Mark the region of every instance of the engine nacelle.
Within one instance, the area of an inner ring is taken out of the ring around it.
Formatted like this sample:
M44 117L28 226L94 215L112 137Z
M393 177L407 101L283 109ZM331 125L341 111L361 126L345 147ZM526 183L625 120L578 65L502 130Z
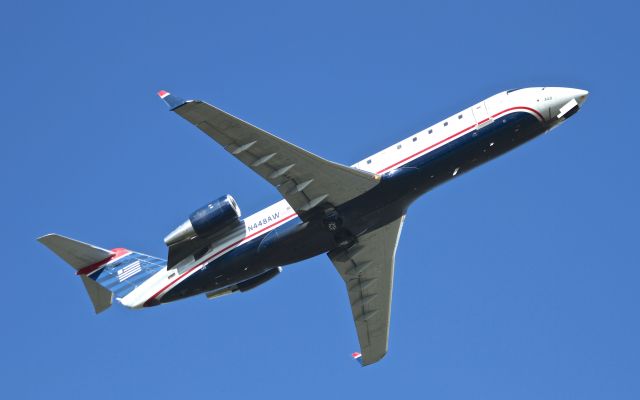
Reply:
M223 230L240 222L241 211L235 199L230 195L226 195L198 209L190 215L189 219L184 222L163 239L167 247L189 239L197 237L204 237Z

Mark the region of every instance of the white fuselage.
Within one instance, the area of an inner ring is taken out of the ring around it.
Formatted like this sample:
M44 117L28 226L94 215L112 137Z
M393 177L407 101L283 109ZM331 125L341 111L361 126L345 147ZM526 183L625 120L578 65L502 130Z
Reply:
M471 106L354 164L353 167L376 174L384 174L402 166L465 135L474 133L480 128L496 122L504 115L514 112L529 112L549 129L564 121L557 116L563 112L563 107L573 101L580 105L586 99L588 92L575 89L551 87L545 88L529 88L503 92ZM244 219L245 230L216 244L202 257L197 260L190 256L173 269L164 268L119 301L127 307L140 308L151 298L159 299L166 293L213 260L238 247L298 217L286 200L282 200Z

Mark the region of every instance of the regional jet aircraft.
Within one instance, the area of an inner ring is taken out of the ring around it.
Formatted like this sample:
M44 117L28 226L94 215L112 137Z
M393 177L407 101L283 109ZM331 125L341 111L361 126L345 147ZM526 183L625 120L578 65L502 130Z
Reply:
M165 91L157 93L173 111L194 125L278 190L284 199L244 219L232 195L222 196L194 212L164 239L168 249L167 261L123 248L103 249L56 234L46 235L37 239L72 266L83 281L97 314L109 307L114 296L122 305L132 308L150 307L200 294L210 299L237 292L245 292L277 276L284 266L326 253L345 284L361 349L354 357L363 365L375 363L387 353L395 251L407 209L420 196L438 185L514 148L562 123L578 111L588 96L588 91L559 87L540 87L505 91L469 107L351 166L329 161L260 129L202 101L181 99Z

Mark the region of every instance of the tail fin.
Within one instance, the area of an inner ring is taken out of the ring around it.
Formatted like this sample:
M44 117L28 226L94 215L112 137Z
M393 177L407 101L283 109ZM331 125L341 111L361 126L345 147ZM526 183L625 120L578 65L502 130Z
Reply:
M56 234L48 234L37 239L73 267L81 277L96 313L100 313L111 306L114 293L119 299L125 296L147 279L166 266L163 260L121 248L108 250Z
M114 256L114 252L97 247L56 234L49 234L38 238L38 241L46 246L74 268L78 273L90 267L106 263ZM89 296L93 304L95 312L99 313L105 310L111 306L113 294L108 290L86 276L82 275L82 280Z

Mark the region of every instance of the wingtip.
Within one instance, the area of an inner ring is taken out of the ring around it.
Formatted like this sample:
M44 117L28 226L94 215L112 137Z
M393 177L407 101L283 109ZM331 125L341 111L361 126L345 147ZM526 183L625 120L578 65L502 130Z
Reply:
M57 234L53 233L50 233L46 234L36 238L37 241L41 243L47 242L46 241L47 239L53 236L57 236Z
M351 355L352 358L356 361L362 366L362 354L358 352L353 352Z
M157 95L168 105L171 110L174 110L182 105L186 103L182 98L176 96L171 94L170 92L163 90L158 90Z

